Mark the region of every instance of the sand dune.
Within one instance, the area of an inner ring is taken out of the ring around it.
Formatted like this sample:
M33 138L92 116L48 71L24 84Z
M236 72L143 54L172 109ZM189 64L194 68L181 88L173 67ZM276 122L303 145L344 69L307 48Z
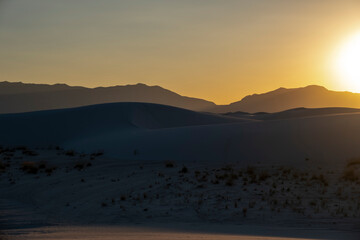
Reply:
M8 114L0 115L0 144L10 144L40 146L58 145L86 152L102 149L109 156L130 159L153 159L162 160L171 159L181 161L192 160L223 161L262 161L289 162L300 165L307 157L318 164L333 163L360 156L360 150L357 144L360 140L360 113L350 112L303 118L281 119L284 112L274 116L274 121L261 121L257 120L199 113L162 105L139 103L117 103L115 104L104 104L78 108L17 114Z
M307 236L295 234L294 227L316 226L324 229L324 236L333 236L331 228L342 230L335 239L341 239L349 233L357 237L359 209L357 188L359 183L357 176L344 178L348 158L360 156L360 113L348 109L296 110L275 114L258 114L256 119L201 113L163 105L144 103L113 103L76 108L25 113L0 115L0 178L1 196L0 207L4 205L9 216L0 216L0 224L5 226L6 233L20 234L23 239L65 239L75 232L60 228L47 235L42 225L83 225L85 230L93 225L102 224L113 226L111 236L124 233L136 237L142 236L128 231L122 227L130 223L142 226L155 222L168 229L167 223L181 223L188 222L196 226L215 222L222 229L230 224L247 224L264 229L264 225L286 226L289 232L282 237L313 237L317 233L311 232ZM14 219L13 215L9 214L9 208L28 207L31 214L20 215L20 222L2 224L3 219ZM199 235L185 232L166 234L162 231L154 232L156 236L185 238L207 237L210 229ZM11 230L12 226L26 227L28 216L37 216L36 221L30 219L30 223L38 222L40 226L31 231L31 236L19 229ZM258 235L259 231L252 238L270 239L278 233L271 232ZM246 230L235 227L238 231L234 239L248 238ZM356 164L352 173L356 174L359 168ZM104 228L99 228L99 233L104 233Z
M325 116L345 114L350 114L360 112L360 109L352 108L345 108L336 107L332 108L299 108L291 109L279 112L272 113L262 112L253 113L253 114L245 112L230 112L222 115L243 118L251 119L264 120L278 120L282 119L303 118L321 116Z
M117 133L122 134L132 132L142 132L148 129L155 129L214 124L237 122L242 122L246 120L209 114L195 112L188 110L163 105L144 103L110 103L70 109L52 110L27 113L11 114L6 114L0 115L1 140L1 144L49 145L59 144L60 145L68 143L70 141L74 142L91 137L96 138L105 134Z

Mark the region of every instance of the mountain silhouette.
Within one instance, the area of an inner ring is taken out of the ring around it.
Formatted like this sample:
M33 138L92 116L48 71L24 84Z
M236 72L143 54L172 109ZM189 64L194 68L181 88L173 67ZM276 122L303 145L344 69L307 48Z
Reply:
M245 97L241 100L227 105L218 106L208 109L208 111L221 113L232 112L248 112L252 113L261 112L278 112L296 108L320 108L337 107L360 108L360 94L348 92L341 92L328 90L325 87L314 85L300 88L290 88L292 89L280 88L266 93L249 95Z
M133 85L106 87L89 88L76 86L69 86L65 84L56 84L52 85L44 84L30 84L18 82L0 82L0 113L13 113L43 110L77 107L96 104L118 102L141 102L162 104L196 111L200 111L216 113L234 113L239 112L254 113L263 112L274 113L296 108L329 108L333 107L350 108L360 108L360 94L348 92L331 91L321 86L314 85L298 88L280 88L266 93L249 95L239 101L226 105L217 105L213 102L197 98L182 96L172 91L163 88L159 86L149 86L141 83Z
M142 102L162 104L198 111L216 106L213 102L207 101L201 99L186 97L158 86L150 86L142 84L108 87L87 88L83 87L74 87L63 84L48 85L44 84L27 84L19 82L15 83L7 82L0 82L0 113L11 113L55 109L76 107L103 103L120 102Z

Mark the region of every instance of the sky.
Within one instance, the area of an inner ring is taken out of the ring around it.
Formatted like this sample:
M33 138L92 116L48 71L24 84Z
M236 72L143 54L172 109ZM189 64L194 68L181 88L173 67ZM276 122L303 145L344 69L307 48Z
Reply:
M249 94L266 92L281 87L300 87L312 84L322 85L330 89L351 91L333 72L331 63L339 46L350 36L360 31L360 0L354 0L163 0L24 0L0 0L0 81L35 83L62 83L92 87L144 83L150 85L159 85L183 95L201 98L220 104L225 104L239 100Z

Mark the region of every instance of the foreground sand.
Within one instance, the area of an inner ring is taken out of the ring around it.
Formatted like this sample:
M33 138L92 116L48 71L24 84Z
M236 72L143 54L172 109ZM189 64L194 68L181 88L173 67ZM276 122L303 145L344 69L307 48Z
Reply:
M3 159L7 158L5 166L0 175L0 228L8 239L169 239L279 239L283 238L318 239L359 239L360 213L359 182L355 175L343 175L349 171L356 175L359 165L357 161L337 169L328 165L322 168L314 167L310 160L305 160L302 168L259 164L244 166L240 163L226 164L210 164L205 162L143 161L122 161L105 157L99 153L91 154L83 154L61 149L32 149L20 147L13 149L3 149Z
M0 240L40 240L44 239L65 240L75 239L84 240L92 239L97 240L111 240L115 239L120 240L166 240L170 239L173 240L196 240L200 239L215 240L266 240L280 239L287 240L296 239L300 240L311 239L358 239L359 235L353 232L331 231L323 229L307 229L295 228L291 229L281 228L275 228L255 226L232 226L209 225L202 227L184 227L188 229L179 229L175 230L170 228L148 227L106 227L102 226L82 227L47 227L27 229L18 229L9 231L5 231L6 235L0 235Z

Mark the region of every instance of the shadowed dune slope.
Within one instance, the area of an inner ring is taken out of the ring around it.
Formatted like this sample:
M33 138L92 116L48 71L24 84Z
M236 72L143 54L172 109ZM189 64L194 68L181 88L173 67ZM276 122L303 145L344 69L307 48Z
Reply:
M222 115L234 117L253 119L260 120L272 120L289 119L296 118L317 117L344 114L350 114L360 112L360 109L348 108L315 108L311 109L307 108L297 108L279 112L273 113L259 112L254 114L243 112L231 112Z
M216 161L242 161L247 164L254 162L266 162L276 164L292 164L298 166L305 165L305 159L310 159L310 164L326 165L343 164L348 158L360 156L360 149L357 145L360 141L360 113L354 113L336 114L303 118L281 119L274 121L247 120L194 112L186 110L162 105L139 103L115 103L68 109L17 114L6 114L0 115L0 144L5 144L47 146L56 144L66 148L89 152L101 149L109 156L121 159L154 160L173 160L182 161L193 160Z
M164 105L145 103L123 103L113 103L94 105L76 108L12 114L0 114L0 143L5 144L27 144L40 145L63 144L66 142L86 138L90 136L97 136L106 133L119 133L137 131L149 129L169 128L199 125L228 123L231 122L242 122L247 120L245 120L212 114L201 113L174 107Z

